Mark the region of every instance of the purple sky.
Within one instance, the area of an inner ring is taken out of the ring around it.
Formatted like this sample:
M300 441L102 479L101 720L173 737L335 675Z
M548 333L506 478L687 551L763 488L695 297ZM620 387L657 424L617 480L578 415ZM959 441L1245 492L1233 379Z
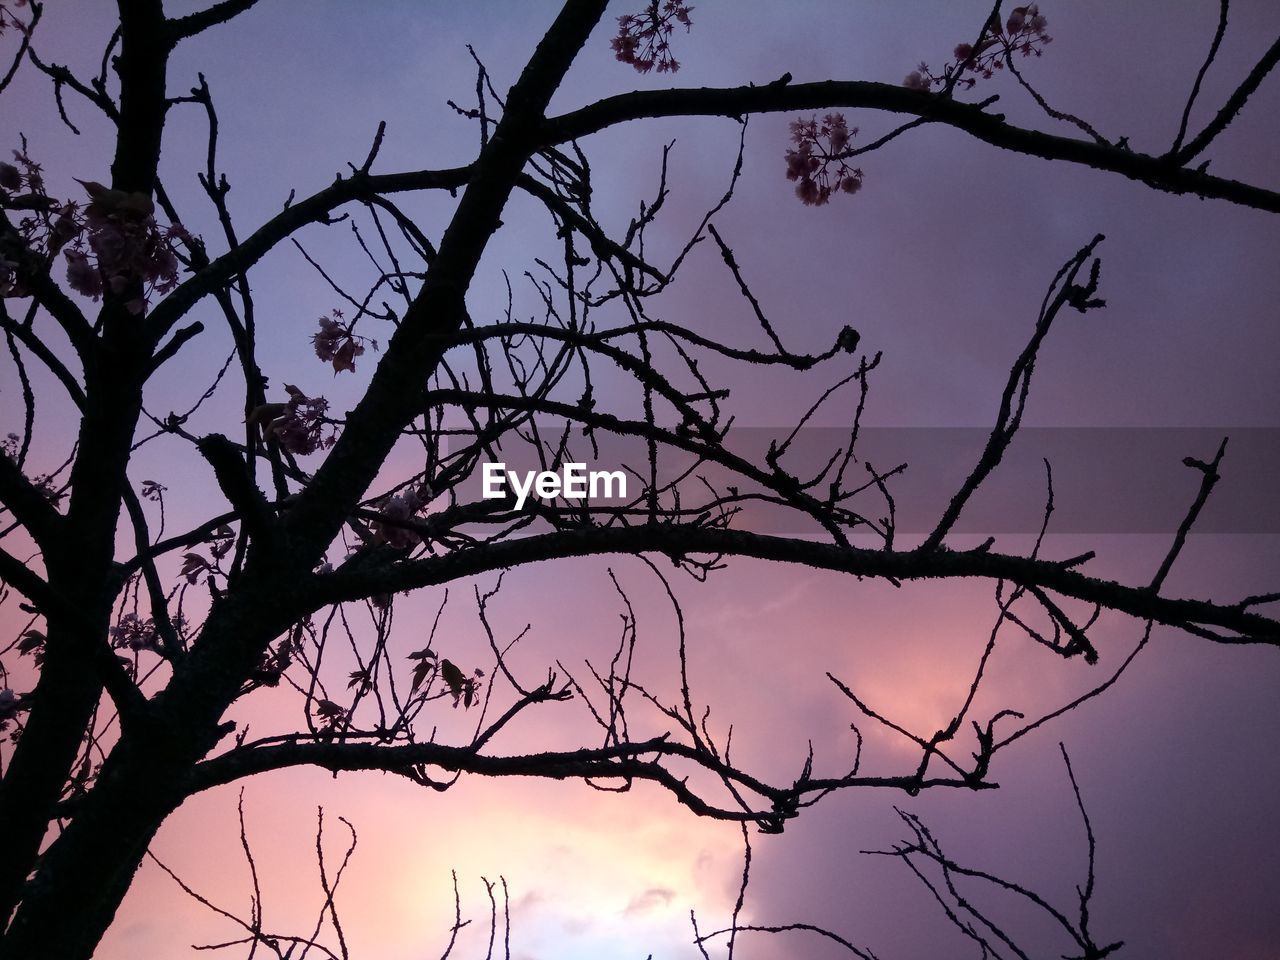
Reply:
M924 128L863 159L864 190L817 209L801 206L783 175L788 115L752 119L739 195L715 220L784 341L793 349L824 349L846 323L861 331L863 350L885 352L865 416L872 426L985 426L1057 266L1100 231L1106 310L1062 317L1041 354L1026 421L1038 426L1280 427L1280 221L1254 210L1162 194L1115 176L1003 153L947 128ZM1220 647L1162 630L1111 694L1007 750L992 772L1002 789L974 794L842 793L809 812L779 837L757 837L746 923L823 923L885 958L964 955L965 945L899 863L857 854L905 838L893 805L921 814L955 856L1033 887L1067 909L1084 874L1085 842L1056 743L1066 741L1099 845L1093 928L1099 940L1127 940L1126 957L1263 959L1280 943L1280 828L1271 812L1280 777L1277 651ZM274 927L304 926L320 902L313 861L314 806L323 804L337 844L339 814L355 823L361 842L339 900L355 955L397 960L438 954L452 917L451 868L478 929L489 909L480 877L508 879L515 957L690 957L688 910L709 930L727 923L741 867L738 828L698 820L654 789L616 797L573 783L465 782L442 796L381 775L286 773L247 782L245 804ZM207 75L222 118L221 156L242 235L279 208L292 188L306 196L364 155L379 119L389 124L378 170L452 166L472 158L475 131L444 104L473 96L469 42L505 91L556 10L552 3L482 0L469 4L264 0L255 11L185 47L170 68L172 95ZM794 777L812 738L820 768L835 773L852 749L853 708L823 676L828 669L903 723L943 723L961 700L995 614L990 584L886 586L739 560L704 585L676 579L689 630L691 681L721 734L733 722L735 757L779 781ZM976 32L988 3L701 1L678 45L681 87L834 78L897 82L922 59L938 65ZM1054 41L1026 70L1051 102L1147 152L1165 149L1216 22L1217 4L1079 0L1042 6ZM662 145L673 140L670 212L650 237L655 261L668 262L726 186L739 130L728 119L635 122L588 139L600 221L620 230L653 193ZM533 676L552 663L607 659L617 641L619 606L601 560L538 566L511 574L493 611L501 634L534 624L516 659ZM284 244L253 273L267 374L347 409L372 365L337 379L310 354L316 319L339 303L292 246ZM213 900L242 910L249 892L235 828L236 789L197 796L165 823L154 852ZM1011 639L999 652L983 704L1047 710L1103 676L1139 641L1141 624L1103 620L1095 669ZM6 94L0 147L25 133L55 192L73 193L73 178L107 180L106 130L74 102L79 140L58 123L48 86L29 73ZM226 938L232 931L145 864L98 957L179 956L186 944ZM1277 588L1278 536L1195 536L1168 581L1168 591L1226 600ZM704 243L659 305L662 317L738 341L759 335L713 247ZM1280 84L1272 78L1210 152L1215 173L1273 187L1280 162ZM551 247L546 214L515 198L468 299L478 323L498 318L505 301L502 268L518 276ZM1280 8L1268 0L1234 3L1230 28L1191 125L1202 124L1280 31ZM730 385L739 425L788 426L832 379L710 367ZM641 562L619 557L611 564L638 607L642 673L669 685L675 654L674 616ZM552 108L565 111L616 91L672 85L671 76L640 76L612 58L610 15L574 65ZM216 235L194 179L204 152L203 119L193 107L171 118L161 172L193 232ZM111 3L47 4L46 56L80 69L96 63L111 26ZM140 453L132 479L161 478L173 491L171 529L200 519L213 482L190 451L157 443ZM1168 535L1050 536L1049 555L1099 549L1091 573L1139 583L1160 563ZM165 371L147 397L155 414L189 406L231 349L216 321L200 349ZM307 232L301 240L339 279L358 284L368 273L344 226ZM461 660L483 661L483 641L466 584L454 589L441 631ZM510 751L569 741L582 718L572 703L536 718L500 745ZM406 652L419 647L438 594L407 600L398 616ZM998 93L1011 120L1043 125L1017 86L998 76L970 96ZM237 430L239 399L228 391L188 426L194 432ZM868 727L867 764L896 772L912 760L899 743ZM828 956L815 941L744 940L746 957ZM69 441L65 410L42 410L40 455L55 463ZM452 205L446 194L409 204L436 237ZM863 142L890 128L891 117L849 114ZM286 716L266 698L243 709L264 730ZM1183 483L1189 502L1197 480L1174 459L1147 469ZM1030 927L1027 941L1050 957L1068 949ZM19 422L7 367L2 432ZM482 930L468 929L460 948L483 956ZM442 715L441 733L464 731L471 717ZM1000 547L1026 550L1028 537L1008 536ZM1231 455L1217 496L1231 495Z

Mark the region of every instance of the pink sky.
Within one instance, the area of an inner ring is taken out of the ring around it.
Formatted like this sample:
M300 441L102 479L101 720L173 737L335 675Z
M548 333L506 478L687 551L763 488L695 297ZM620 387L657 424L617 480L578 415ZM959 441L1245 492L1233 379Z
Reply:
M738 198L715 219L783 339L793 350L825 348L846 323L860 330L864 350L885 352L865 418L873 426L986 426L1051 275L1068 255L1102 231L1104 311L1065 317L1042 353L1026 419L1036 426L1280 427L1279 223L1257 211L1158 193L1108 174L1000 153L953 130L925 128L864 159L864 190L819 209L802 207L783 176L787 115L752 119ZM1276 651L1227 648L1162 630L1111 694L997 758L998 792L835 795L776 837L757 837L746 923L821 922L887 958L951 955L965 946L900 864L856 853L904 838L893 805L920 813L954 854L1036 887L1067 908L1084 870L1085 843L1056 744L1065 740L1098 838L1097 937L1127 940L1136 958L1271 957L1279 940L1280 832L1271 813L1280 767L1269 733L1280 721ZM513 957L691 957L689 910L707 930L727 923L741 870L738 828L699 820L655 789L616 797L576 783L466 782L441 795L385 775L284 772L245 783L246 820L264 879L268 924L282 930L308 925L321 901L314 865L315 806L322 804L335 857L348 818L360 842L338 900L353 955L398 960L439 955L453 914L450 871L457 870L469 927L456 956L483 956L488 903L480 877L505 876L511 892ZM292 187L305 196L364 155L379 119L389 124L379 170L451 166L471 159L475 131L444 104L473 96L469 42L505 91L556 10L552 3L481 0L471 4L264 2L240 20L189 45L170 67L173 95L206 73L222 118L221 153L242 235L279 208ZM811 738L820 768L835 774L851 753L854 709L823 676L829 670L907 725L943 722L961 701L995 614L989 583L886 585L738 560L704 584L675 579L688 630L691 682L719 734L733 724L736 759L778 781L796 776ZM923 58L938 64L977 30L988 3L702 1L689 36L678 34L679 86L763 84L790 70L797 82L831 77L897 82ZM1167 143L1216 21L1216 3L1042 3L1054 41L1028 71L1053 102L1150 152ZM669 260L728 182L739 128L726 119L636 122L589 139L600 221L620 229L653 192L662 145L673 139L671 211L653 238L657 261ZM606 662L617 643L620 607L601 560L539 565L510 574L491 612L500 637L533 625L512 661L534 679L555 663ZM337 379L310 354L316 319L338 303L293 248L284 244L253 273L267 374L347 409L372 365ZM195 797L166 822L152 850L215 903L247 911L249 888L236 829L236 786ZM184 956L185 945L229 939L236 930L187 899L161 871L145 864L98 954L101 960ZM59 124L46 83L28 73L6 94L0 148L26 134L56 193L108 175L103 124L75 104L79 140ZM1099 625L1096 669L1011 639L999 653L983 703L1047 710L1106 674L1140 638L1141 625L1116 619ZM1167 589L1222 601L1276 588L1280 537L1194 536ZM663 315L705 333L742 339L757 334L714 249L705 243L661 302ZM514 278L555 245L545 214L515 198L467 302L478 323L497 318L505 303L502 268ZM1211 153L1215 173L1272 186L1280 157L1280 85L1272 78ZM673 612L639 560L608 559L638 609L640 673L670 692L676 653ZM1280 31L1280 7L1258 0L1233 4L1231 29L1192 122L1202 122ZM216 490L202 461L177 443L144 447L130 476L170 486L170 530L203 520ZM830 381L707 368L728 377L740 425L786 427ZM194 179L204 148L202 118L194 108L173 114L161 172L193 232L216 235ZM608 15L552 104L563 111L614 92L673 84L613 62ZM1168 536L1051 535L1045 551L1063 556L1098 548L1092 573L1140 583L1164 556ZM96 63L111 28L111 4L49 4L43 29L49 57L77 68ZM200 346L158 378L147 404L158 416L194 401L231 348L216 321ZM467 666L490 666L469 583L454 585L436 646ZM586 714L573 702L548 706L494 747L514 752L574 741ZM305 233L303 243L342 279L357 282L367 271L341 227ZM395 640L406 653L422 646L439 593L402 601ZM254 696L240 713L262 731L296 721L297 703ZM192 432L238 430L239 402L233 389L191 421ZM41 409L39 458L65 457L68 411ZM896 773L911 756L867 724L867 764ZM828 956L814 941L744 941L756 958ZM1002 76L972 94L1000 93L1009 118L1037 125L1034 107ZM445 194L410 205L434 236L453 207ZM5 367L0 434L21 422L10 368ZM1175 459L1130 482L1175 474L1192 498L1196 480ZM463 736L475 717L440 708L441 736ZM889 128L884 116L849 116L866 140ZM1231 495L1231 456L1218 496ZM203 5L170 2L173 15Z

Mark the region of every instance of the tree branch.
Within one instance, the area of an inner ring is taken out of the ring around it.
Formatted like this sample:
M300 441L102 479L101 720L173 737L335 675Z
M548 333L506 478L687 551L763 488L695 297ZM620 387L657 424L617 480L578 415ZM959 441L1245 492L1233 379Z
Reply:
M203 10L169 21L168 26L172 44L193 36L214 26L227 22L256 5L259 0L222 0Z
M0 547L0 580L14 587L26 597L28 601L44 615L46 610L52 608L56 610L57 605L47 583L25 564Z
M1280 62L1280 38L1279 36L1246 78L1228 99L1218 113L1202 132L1173 155L1174 162L1182 166L1201 153L1235 118L1272 69ZM1275 211L1273 207L1262 207L1268 209Z
M185 787L190 794L268 771L303 765L316 766L335 772L380 770L405 775L426 786L442 786L428 779L421 768L436 767L451 773L468 773L485 776L520 776L552 779L647 780L663 786L699 815L741 822L776 821L778 826L798 812L797 800L803 795L828 792L834 787L875 787L904 790L921 784L914 776L881 777L853 776L832 780L817 778L803 780L790 787L774 787L733 768L704 750L660 736L641 742L612 744L604 747L508 756L483 755L473 746L458 747L432 742L392 746L370 743L292 740L268 745L240 747L196 765ZM685 777L678 777L659 762L665 757L691 761L754 792L769 803L757 810L721 808L709 803L688 787ZM974 784L960 778L938 778L922 782L924 787L991 788L993 783Z
M49 502L41 491L24 476L18 466L4 454L0 452L0 502L28 532L37 545L46 550L53 549L55 536L64 525L65 519Z
M441 556L393 563L363 563L358 555L331 574L314 577L298 599L310 611L332 602L361 599L377 593L398 592L528 563L577 556L655 552L677 557L692 554L720 554L778 561L867 577L903 580L979 578L1037 587L1129 615L1182 629L1206 627L1232 631L1233 636L1213 635L1208 638L1225 643L1256 643L1280 647L1280 621L1233 606L1207 600L1161 597L1145 587L1133 587L1083 574L1054 561L983 551L953 551L948 549L900 551L868 549L742 531L675 524L595 528L555 532L459 550Z
M1063 160L1119 174L1165 192L1226 200L1268 212L1280 212L1280 192L1184 168L1176 160L1013 126L1001 115L931 93L883 83L860 81L829 81L776 87L688 88L633 92L610 97L545 122L542 132L544 146L584 137L616 124L647 117L682 116L738 116L751 113L842 108L879 110L912 115L954 127L996 147L1053 160ZM1178 155L1200 149L1232 118L1280 55L1280 40L1223 109L1218 119Z
M158 341L199 299L211 294L250 268L282 241L307 225L324 222L333 210L349 202L366 200L378 195L412 190L443 189L453 190L466 185L474 173L474 164L464 167L379 175L357 174L336 180L328 187L297 203L292 203L232 249L216 259L181 284L151 311L146 321L153 340Z
M1218 24L1207 55L1198 72L1184 107L1177 134L1170 152L1176 155L1183 145L1188 128L1190 114L1198 97L1203 80L1216 57L1227 27L1229 8L1229 0L1220 0L1220 11Z

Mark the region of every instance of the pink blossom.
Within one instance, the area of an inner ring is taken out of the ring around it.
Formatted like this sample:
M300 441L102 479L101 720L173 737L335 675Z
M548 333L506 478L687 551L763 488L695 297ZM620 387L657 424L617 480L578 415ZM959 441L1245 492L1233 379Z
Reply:
M329 423L326 416L329 402L323 397L309 397L294 386L286 384L285 388L290 398L278 415L268 424L265 433L273 438L286 450L296 455L308 455L323 447L331 447L336 439L336 432ZM325 427L329 425L329 434L325 434Z
M159 650L158 636L153 619L142 620L137 614L130 613L123 616L117 624L109 630L111 645L117 648L125 648L136 652L146 650Z
M824 126L827 131L830 149L834 153L839 153L847 148L850 138L850 134L845 119L842 114L829 114L824 117Z
M79 236L83 228L83 224L77 215L75 203L70 203L63 206L59 215L53 222L48 234L48 251L50 256L54 255L66 245L75 241Z
M415 489L410 488L386 498L376 507L385 520L375 521L371 523L375 541L402 549L409 549L421 542L421 536L416 532L398 524L413 519L426 504L425 488Z
M857 128L850 129L842 113L826 114L819 123L816 118L794 120L790 125L791 138L795 146L786 152L786 175L789 180L796 181L796 194L805 205L824 205L835 192L854 193L860 188L863 175L861 170L848 166L849 144L857 132Z
M312 339L314 349L318 358L332 364L335 374L344 370L355 371L354 359L364 354L364 347L359 338L353 335L350 329L341 323L342 313L335 309L329 317L322 316L319 320L320 332L314 335Z
M936 87L948 88L958 85L973 88L978 78L991 79L995 72L1003 69L1008 58L1015 54L1041 56L1043 47L1053 39L1046 34L1047 20L1040 12L1037 3L1013 8L1004 24L993 15L977 44L961 43L954 48L952 61L944 66L940 74L934 74L927 63L923 63L905 78L904 86L914 89L927 90Z
M130 312L141 314L152 295L168 293L178 284L179 262L173 246L173 240L188 238L186 231L177 223L161 230L154 220L154 203L148 195L112 189L92 181L80 181L91 199L85 210L88 246L94 257L105 288L120 296L139 283L142 287L141 295L133 297L126 305Z
M680 65L671 52L669 39L677 22L688 30L691 26L691 8L681 0L651 0L644 13L623 15L618 18L619 32L611 41L611 46L618 61L630 64L639 72L646 73L656 67L657 72L677 72Z
M67 280L72 289L96 301L101 297L104 291L101 275L96 266L90 263L84 251L69 249L64 252L64 256L67 261Z

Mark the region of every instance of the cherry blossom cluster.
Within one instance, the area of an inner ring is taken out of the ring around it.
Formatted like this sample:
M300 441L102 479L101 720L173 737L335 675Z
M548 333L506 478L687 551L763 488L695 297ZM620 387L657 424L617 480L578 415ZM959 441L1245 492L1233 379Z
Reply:
M155 222L153 201L145 193L117 190L92 181L80 181L89 198L85 205L72 201L62 202L48 195L40 166L27 155L25 149L13 151L14 163L0 162L0 207L23 212L16 225L19 248L0 250L0 296L23 297L30 295L22 279L24 254L33 254L47 266L61 252L66 262L66 278L72 289L96 301L106 293L129 298L124 305L133 314L142 314L153 295L168 293L177 285L179 265L173 243L189 237L179 223L162 227Z
M639 72L646 73L656 68L658 73L678 71L680 64L671 54L670 38L677 22L688 30L691 26L690 14L693 8L680 0L651 0L644 13L623 15L618 18L618 35L610 42L617 60L631 65Z
M154 621L150 618L142 619L135 612L123 615L114 627L109 630L111 645L118 649L126 649L136 652L147 651L159 652L159 638Z
M312 337L313 346L317 357L321 360L332 364L335 374L344 370L355 371L355 358L364 354L366 342L376 351L378 349L376 341L369 341L353 334L350 326L343 324L344 314L335 308L330 315L319 317L320 332Z
M840 113L826 114L820 122L815 118L793 120L790 125L791 139L794 146L786 151L787 179L797 182L796 195L807 205L824 205L837 191L853 195L862 187L863 171L847 164L850 140L857 134L857 128L849 128L844 116Z
M944 66L940 74L934 74L927 63L922 63L904 79L904 86L925 91L957 82L971 89L979 78L990 79L995 72L1004 68L1006 58L1017 54L1025 57L1042 55L1043 49L1052 39L1046 32L1047 20L1040 12L1037 3L1013 8L1003 25L996 16L988 22L976 47L968 43L961 43L954 49L952 61ZM960 76L961 69L966 71L966 76Z
M266 403L253 410L247 419L248 425L261 427L265 438L275 440L286 450L296 455L308 455L319 449L331 447L336 440L336 430L327 417L328 402L323 396L309 397L295 386L286 384L285 389L290 399L284 403Z
M401 549L410 549L422 541L418 533L399 524L414 518L429 501L430 493L426 486L417 489L411 488L385 498L376 506L383 519L370 523L375 542L382 543Z
M284 448L297 455L307 455L319 449L331 447L336 439L336 431L330 426L326 436L328 402L323 396L309 397L294 386L286 384L285 388L290 397L284 412L272 425L272 433Z
M185 230L177 224L161 229L154 220L154 205L150 197L142 193L128 193L91 182L81 181L91 200L85 210L87 250L79 237L74 246L63 253L68 263L68 283L79 292L96 300L106 288L116 295L124 295L138 284L142 285L141 295L132 297L126 304L131 313L141 314L153 294L164 294L173 289L178 283L178 262L173 247L173 241L188 238Z

